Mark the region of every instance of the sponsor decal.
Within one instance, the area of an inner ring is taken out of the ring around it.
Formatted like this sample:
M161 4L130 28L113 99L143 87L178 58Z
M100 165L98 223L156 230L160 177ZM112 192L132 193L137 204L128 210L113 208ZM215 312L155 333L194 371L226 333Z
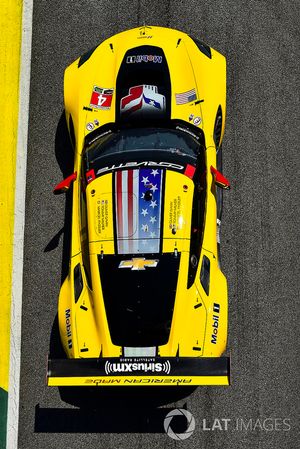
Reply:
M124 361L114 362L106 361L105 366L105 373L108 375L112 375L120 373L137 373L141 374L146 373L150 373L154 374L159 373L166 375L170 374L171 366L169 360L163 362L149 361L139 361L139 359L133 359L133 361Z
M98 379L86 379L84 383L88 385L95 385L97 386L101 384L120 384L122 381L122 379L107 379L101 378L103 379L96 378Z
M137 39L150 39L154 36L138 36Z
M188 384L192 382L192 379L174 378L159 379L147 378L143 378L141 379L126 379L124 380L124 384L128 383L129 384L173 384L171 383L180 384Z
M90 106L93 108L100 109L110 109L112 101L113 93L113 89L109 88L102 88L94 85L93 89L90 102Z
M214 303L213 310L215 313L220 313L220 305L216 303Z
M202 121L200 117L195 117L193 121L194 125L197 126L202 122L200 121Z
M96 232L100 235L104 233L107 229L109 225L109 200L107 199L101 199L97 200L96 221ZM104 198L104 193L103 196Z
M184 166L177 164L162 161L162 162L147 161L143 161L141 162L134 162L122 163L115 165L114 163L112 166L108 166L103 168L101 168L97 171L97 175L99 175L105 172L114 170L130 168L149 167L157 167L176 170L181 171L184 169Z
M95 174L94 169L92 169L87 172L86 173L86 177L87 183L89 183L93 181L96 177Z
M190 114L189 117L189 121L192 121L194 117L194 114Z
M162 56L154 55L134 55L130 56L127 56L126 61L127 64L138 63L146 62L146 63L150 62L157 63L162 63Z
M112 130L107 130L109 131L105 131L105 132L98 135L91 140L89 140L89 145L90 145L97 140L104 136L112 133Z
M129 268L132 270L144 270L149 267L149 268L157 266L159 261L158 259L152 260L148 260L144 258L132 258L134 259L121 261L119 265L119 268Z
M95 126L97 126L97 128L100 124L100 123L96 118L94 121Z
M169 384L184 385L191 384L193 380L192 378L180 378L182 377L175 378L169 377L160 379L147 377L143 377L139 378L105 378L86 379L85 382L86 385L96 385L96 386L100 385L115 384L127 385L160 384Z
M147 113L161 113L165 111L165 106L166 100L164 95L159 94L157 86L147 85L140 85L138 86L134 86L129 89L129 93L121 99L120 104L120 110L121 114L131 114L140 111Z
M184 223L182 217L182 209L181 196L178 195L178 196L173 199L169 204L169 229L171 229L173 234L175 234L178 230L183 228Z
M217 339L219 324L220 305L216 303L214 303L213 306L213 311L214 313L212 319L213 317L213 323L212 325L213 329L211 337L211 343L216 344L217 344Z
M196 93L195 88L194 88L190 90L182 93L175 94L176 102L177 105L187 104L188 103L196 100Z
M65 317L66 331L66 335L68 338L67 345L68 343L68 349L70 349L72 348L72 344L71 321L71 313L70 309L66 309L65 312Z
M95 126L94 127L94 123L90 122L88 122L86 126L86 128L88 131L92 131L93 130Z
M199 140L199 136L198 136L191 131L186 128L180 126L176 126L176 129L180 130L190 135L196 139Z

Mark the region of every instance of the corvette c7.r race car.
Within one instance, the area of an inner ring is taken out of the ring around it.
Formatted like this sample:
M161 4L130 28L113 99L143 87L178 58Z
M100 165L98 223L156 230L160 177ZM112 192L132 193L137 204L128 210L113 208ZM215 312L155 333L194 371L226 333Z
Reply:
M226 348L227 330L227 282L219 267L219 229L222 200L222 188L229 188L229 182L221 173L221 147L224 131L226 104L226 62L223 56L205 44L179 31L165 28L144 26L115 35L73 62L65 71L64 94L66 120L74 152L74 173L56 186L55 193L72 190L72 231L69 273L62 285L59 297L58 318L60 335L66 359L48 359L48 386L147 385L226 385L230 384L229 357L222 356Z

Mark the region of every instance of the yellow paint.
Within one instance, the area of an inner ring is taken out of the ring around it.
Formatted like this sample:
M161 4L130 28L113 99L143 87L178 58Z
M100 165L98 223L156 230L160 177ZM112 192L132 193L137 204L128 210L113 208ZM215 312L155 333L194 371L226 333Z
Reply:
M73 185L72 240L69 273L60 291L58 312L61 338L68 358L116 357L122 356L122 348L113 343L109 329L99 270L99 259L115 254L113 217L116 212L113 194L113 175L107 166L97 170L97 178L89 183L86 189L86 206L81 181L85 175L81 163L84 140L94 126L108 125L115 120L118 107L116 100L117 74L127 49L144 45L163 46L166 59L169 65L172 89L172 117L190 123L192 116L201 118L199 125L205 136L206 189L203 239L201 243L191 239L191 228L197 232L197 220L192 217L192 211L197 209L193 202L194 184L189 177L175 171L166 170L162 229L163 233L163 253L175 254L180 252L180 263L172 323L168 342L158 347L158 355L168 357L192 357L221 356L226 347L227 325L227 287L226 280L218 265L217 238L217 212L215 183L209 167L216 166L216 150L213 136L216 114L220 104L225 118L226 86L226 62L224 57L212 49L212 59L205 56L188 36L180 31L156 27L150 27L149 36L144 36L139 29L130 30L112 37L100 44L90 58L78 68L78 59L66 69L64 80L64 96L67 124L74 129L75 152L74 171L80 173ZM91 97L94 87L113 89L111 108L107 109L92 107ZM210 261L210 290L207 295L201 284L201 269L204 254ZM78 301L74 302L74 268L80 263L84 286ZM192 385L228 384L228 379L209 376L200 378L196 376L191 378ZM85 385L86 378L69 378L55 379L49 378L49 385ZM195 88L197 100L184 104L176 104L176 93L183 93ZM200 260L193 274L191 257L192 252ZM92 292L86 281L85 273L90 265ZM126 168L137 168L142 162L132 160L126 164ZM71 310L71 338L66 316ZM101 378L89 378L91 382L102 382ZM86 207L88 219L81 217ZM189 275L193 284L188 287ZM142 268L144 261L135 265ZM214 307L219 308L219 312L214 312ZM115 282L113 275L109 282ZM87 239L89 248L87 255Z
M163 253L173 252L175 247L180 252L185 251L189 251L190 241L191 219L191 214L193 198L194 185L191 179L179 173L172 171L166 171L166 182L164 204L163 246Z
M12 266L12 244L13 240L15 171L17 136L18 112L18 94L20 63L21 30L22 12L22 0L0 0L0 76L1 84L0 107L0 196L0 301L1 305L0 320L0 387L8 391L9 351L10 315Z
M86 190L87 201L88 221L90 223L94 223L94 226L90 226L89 231L89 238L90 242L101 241L113 241L114 238L113 233L113 218L112 193L112 174L110 173L96 179L89 184Z
M230 381L229 376L174 376L170 377L166 376L153 376L149 377L145 376L115 377L111 376L79 377L48 377L48 386L117 386L181 386L211 385L226 386L230 385Z

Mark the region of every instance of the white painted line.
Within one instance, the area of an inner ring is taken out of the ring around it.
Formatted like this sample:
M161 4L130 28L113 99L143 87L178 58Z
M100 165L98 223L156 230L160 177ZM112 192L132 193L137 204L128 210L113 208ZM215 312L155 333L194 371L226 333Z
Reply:
M23 277L24 226L25 218L25 201L26 179L27 149L29 109L30 79L31 57L32 27L33 0L23 0L21 53L20 66L19 97L18 128L16 162L16 176L15 197L14 220L13 261L12 284L11 318L10 341L10 363L8 404L7 427L7 449L17 449L18 445L19 398L20 374L21 344L22 297Z

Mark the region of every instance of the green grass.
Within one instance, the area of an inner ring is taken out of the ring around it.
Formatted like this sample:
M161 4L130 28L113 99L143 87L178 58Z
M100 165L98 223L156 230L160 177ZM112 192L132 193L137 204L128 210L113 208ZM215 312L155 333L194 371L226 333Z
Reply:
M5 449L6 447L6 435L7 415L7 411L8 393L0 387L0 449Z

